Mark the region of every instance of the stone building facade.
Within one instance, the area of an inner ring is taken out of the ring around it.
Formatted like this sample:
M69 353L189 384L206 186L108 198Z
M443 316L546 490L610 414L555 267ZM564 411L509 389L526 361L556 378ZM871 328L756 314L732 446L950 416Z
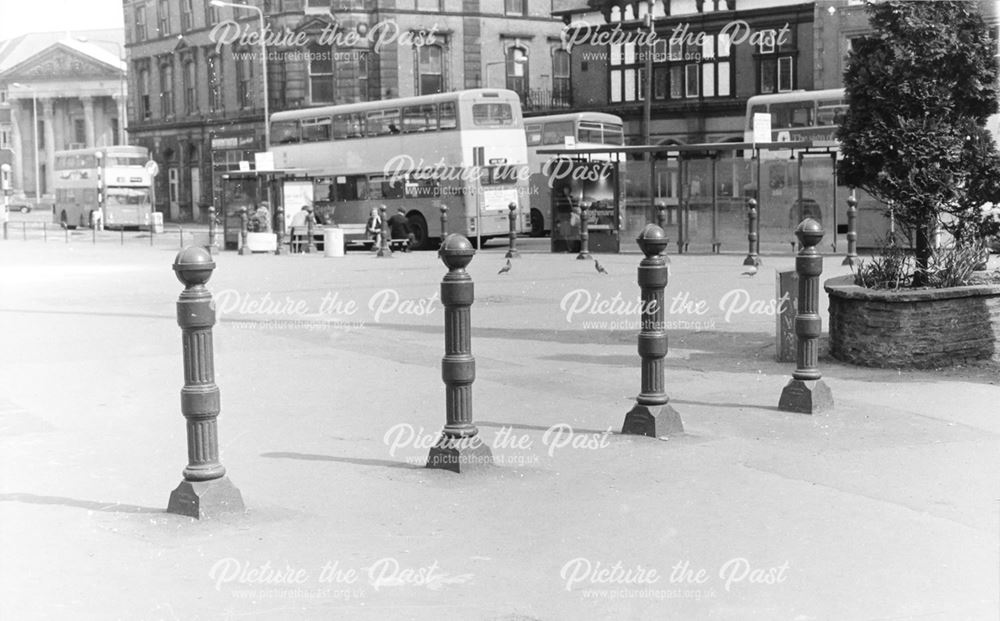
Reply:
M522 0L253 0L249 3L262 11L265 25L269 114L286 109L428 94L483 86L507 87L521 92L525 107L538 110L569 107L569 54L560 54L561 21L552 17L550 1ZM150 148L162 172L157 179L157 208L173 219L204 219L204 208L219 197L222 175L254 162L253 154L264 150L263 61L258 37L261 17L256 10L214 6L207 0L127 0L123 1L130 75L129 128L132 141Z
M120 144L125 141L125 65L120 58L122 30L102 30L98 31L30 34L0 43L0 162L12 166L12 188L15 195L43 201L51 199L55 153L61 150Z

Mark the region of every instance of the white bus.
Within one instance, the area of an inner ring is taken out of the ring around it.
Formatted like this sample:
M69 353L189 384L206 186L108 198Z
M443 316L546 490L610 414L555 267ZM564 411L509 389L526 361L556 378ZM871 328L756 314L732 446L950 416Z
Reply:
M151 227L152 209L151 197L152 179L146 167L149 157L148 149L137 146L108 146L104 147L55 152L54 161L55 217L66 227L91 226L95 218L95 213L99 212L105 226L110 228Z
M539 237L552 229L551 215L552 187L550 181L552 166L550 161L560 156L538 154L539 150L595 148L624 144L623 121L619 116L594 112L580 112L525 118L524 123L528 152L528 162L530 173L530 192L531 196L530 231L532 236ZM586 155L582 159L599 160L618 160L623 167L625 158L608 153Z
M516 230L527 230L529 214L526 147L519 98L512 90L478 89L432 95L280 112L271 116L271 146L276 168L285 172L285 214L288 219L306 203L312 202L319 222L344 227L347 243L364 241L364 225L372 208L385 204L390 216L403 207L418 248L433 248L432 239L446 233L462 233L475 243L477 235L484 239L509 234L509 204L517 205ZM447 206L447 231L441 231L441 205Z

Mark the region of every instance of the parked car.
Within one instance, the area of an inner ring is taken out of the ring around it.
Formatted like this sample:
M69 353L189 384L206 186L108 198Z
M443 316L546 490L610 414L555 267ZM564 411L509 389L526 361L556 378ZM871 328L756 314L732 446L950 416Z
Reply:
M12 203L8 205L8 212L13 213L18 212L26 214L32 212L32 205L25 203Z

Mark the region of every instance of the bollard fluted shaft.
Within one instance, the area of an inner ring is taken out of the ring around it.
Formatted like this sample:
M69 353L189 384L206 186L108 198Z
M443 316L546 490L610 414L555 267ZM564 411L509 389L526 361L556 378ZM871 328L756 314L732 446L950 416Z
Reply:
M442 260L449 270L441 282L441 300L444 310L445 354L442 360L442 374L446 395L446 423L441 437L430 451L427 467L448 469L458 473L472 467L492 464L492 453L478 436L478 430L473 421L472 388L475 377L475 362L471 349L471 306L474 301L474 283L465 269L475 254L470 241L461 235L448 235L439 253Z
M285 221L284 208L283 204L279 202L275 208L275 228L276 242L275 255L280 255L285 254L284 244L285 234Z
M641 358L641 391L632 410L626 415L622 433L656 437L683 431L683 425L679 415L669 404L669 398L665 389L665 376L664 361L668 348L668 342L665 326L665 311L664 300L669 271L663 252L669 242L663 229L656 225L647 224L637 240L644 255L638 269L638 283L641 291L640 328L638 339L638 352Z
M857 245L857 206L858 202L853 193L847 200L848 207L847 212L847 253L841 265L852 266L857 261L858 257L856 245Z
M579 260L591 260L592 256L589 252L589 226L588 211L589 205L581 203L580 226L580 251L576 259Z
M504 258L520 258L520 254L516 248L516 234L517 207L516 203L512 202L508 205L509 213L509 249Z
M183 482L171 495L167 511L199 518L220 510L216 501L222 501L222 510L243 510L242 499L238 491L225 478L226 471L219 459L217 421L220 410L220 391L215 383L213 333L216 317L212 296L205 285L216 268L210 253L202 247L189 247L179 252L173 266L176 276L185 287L177 302L177 320L182 332L184 377L184 385L181 392L181 410L186 420L188 463L183 472ZM198 485L211 483L222 480L218 486Z
M209 231L209 241L206 247L210 253L214 252L217 248L216 243L216 210L213 204L208 207Z
M808 217L795 230L801 248L796 257L796 270L798 277L798 307L795 319L796 347L796 368L788 385L783 389L779 403L779 409L810 414L831 407L833 403L831 391L821 380L822 375L818 367L818 349L822 326L819 306L820 276L822 272L822 257L816 248L825 234L821 224Z
M757 203L756 199L752 198L747 200L748 224L748 254L743 263L746 266L756 266L760 265L759 253L757 221L758 220Z

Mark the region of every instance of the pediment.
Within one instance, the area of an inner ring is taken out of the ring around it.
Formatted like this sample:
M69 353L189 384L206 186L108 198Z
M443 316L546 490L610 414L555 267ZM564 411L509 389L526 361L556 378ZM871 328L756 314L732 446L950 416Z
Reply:
M317 35L329 26L338 22L329 14L315 14L305 16L291 31L297 33L303 32L309 35Z
M26 81L57 80L65 79L76 80L96 78L105 78L118 79L122 73L119 69L96 58L89 56L60 43L56 43L51 46L13 66L3 74L5 79L12 80L22 79Z

